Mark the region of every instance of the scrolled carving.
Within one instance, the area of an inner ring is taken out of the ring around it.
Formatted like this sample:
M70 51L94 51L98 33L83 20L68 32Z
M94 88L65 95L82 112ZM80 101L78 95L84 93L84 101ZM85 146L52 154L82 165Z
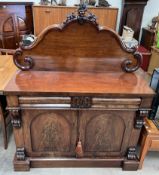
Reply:
M129 160L136 160L137 158L136 152L136 148L134 147L130 147L129 149L128 147L127 158Z
M17 49L13 56L13 60L15 64L19 69L24 70L28 70L32 68L33 66L33 59L30 57L25 57L23 61L23 63L22 63L18 61L18 57L22 56L23 53L21 49Z
M72 97L71 100L71 107L74 108L90 108L92 104L92 100L91 97Z
M21 127L21 123L20 110L18 109L10 109L12 110L8 110L10 111L11 119L12 126L16 128L20 128Z
M78 24L82 24L86 21L89 21L96 25L98 25L96 21L96 16L93 14L87 11L87 6L85 4L81 4L76 12L72 13L73 14L68 15L66 21L62 24L66 25L72 21L76 20L80 23Z
M136 62L137 63L133 64L133 61L129 59L124 60L122 63L122 65L121 65L123 70L130 73L135 71L141 66L142 60L142 56L139 52L135 52L134 55L135 60L136 58Z
M135 129L141 129L144 124L145 124L144 117L145 116L149 115L148 114L148 111L146 110L141 110L137 111L135 122L135 127L134 125Z
M26 155L25 157L25 151L24 147L21 148L17 148L16 151L16 156L17 160L21 160L21 161L25 160Z

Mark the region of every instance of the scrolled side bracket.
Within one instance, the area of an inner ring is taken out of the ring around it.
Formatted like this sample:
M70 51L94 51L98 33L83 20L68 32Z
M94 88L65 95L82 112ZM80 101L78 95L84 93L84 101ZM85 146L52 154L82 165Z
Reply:
M20 69L24 71L29 70L33 67L34 63L33 65L33 59L31 57L27 57L27 56L22 59L24 60L20 61L19 62L18 57L22 56L23 52L21 49L17 49L13 56L13 60L15 65Z
M124 60L121 65L121 66L123 70L124 71L130 73L135 71L141 66L142 62L142 56L139 52L135 51L137 52L133 52L135 53L133 54L135 59L136 59L136 63L134 64L133 65L133 61L129 59Z

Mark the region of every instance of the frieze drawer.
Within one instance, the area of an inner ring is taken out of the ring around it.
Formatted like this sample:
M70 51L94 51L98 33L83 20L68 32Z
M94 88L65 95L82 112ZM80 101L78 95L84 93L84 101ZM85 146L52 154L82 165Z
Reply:
M24 97L19 97L19 102L21 106L21 107L28 108L36 108L40 107L47 108L83 108L102 109L130 109L134 110L138 109L141 103L141 99L139 98L108 98L90 97L81 96L69 97L26 97L22 96Z

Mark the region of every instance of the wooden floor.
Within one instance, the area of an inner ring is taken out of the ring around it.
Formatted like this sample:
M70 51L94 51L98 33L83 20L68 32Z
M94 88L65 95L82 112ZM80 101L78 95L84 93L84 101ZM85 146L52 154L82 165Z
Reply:
M124 171L123 172L121 168L33 168L29 171L31 172L14 172L13 169L12 161L15 151L15 147L13 135L12 134L9 140L9 145L7 150L4 150L3 145L3 141L2 136L1 125L0 127L0 175L158 175L159 173L159 152L149 152L144 162L144 165L142 170L135 171L135 172Z

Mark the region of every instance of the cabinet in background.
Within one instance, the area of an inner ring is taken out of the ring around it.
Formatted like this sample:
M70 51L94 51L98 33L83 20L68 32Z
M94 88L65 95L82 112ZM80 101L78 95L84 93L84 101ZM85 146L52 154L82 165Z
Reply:
M19 47L19 42L20 42L23 35L26 34L33 33L33 25L32 6L33 2L0 2L0 48L10 49L14 49Z
M125 25L133 29L134 31L134 38L138 40L139 38L139 37L141 26L142 19L145 6L146 5L148 0L123 0L122 5L122 14L121 18L120 25L119 33L122 34L123 29L123 25L124 27Z
M74 11L76 11L76 7L70 7L52 6L34 5L33 7L34 25L34 31L35 35L37 35L41 32L47 27L53 24L59 24L63 22L69 14L70 14ZM96 15L98 23L103 26L109 27L115 30L116 28L117 18L118 12L118 8L107 8L97 7L99 8L93 7L91 7L87 9L92 13Z

